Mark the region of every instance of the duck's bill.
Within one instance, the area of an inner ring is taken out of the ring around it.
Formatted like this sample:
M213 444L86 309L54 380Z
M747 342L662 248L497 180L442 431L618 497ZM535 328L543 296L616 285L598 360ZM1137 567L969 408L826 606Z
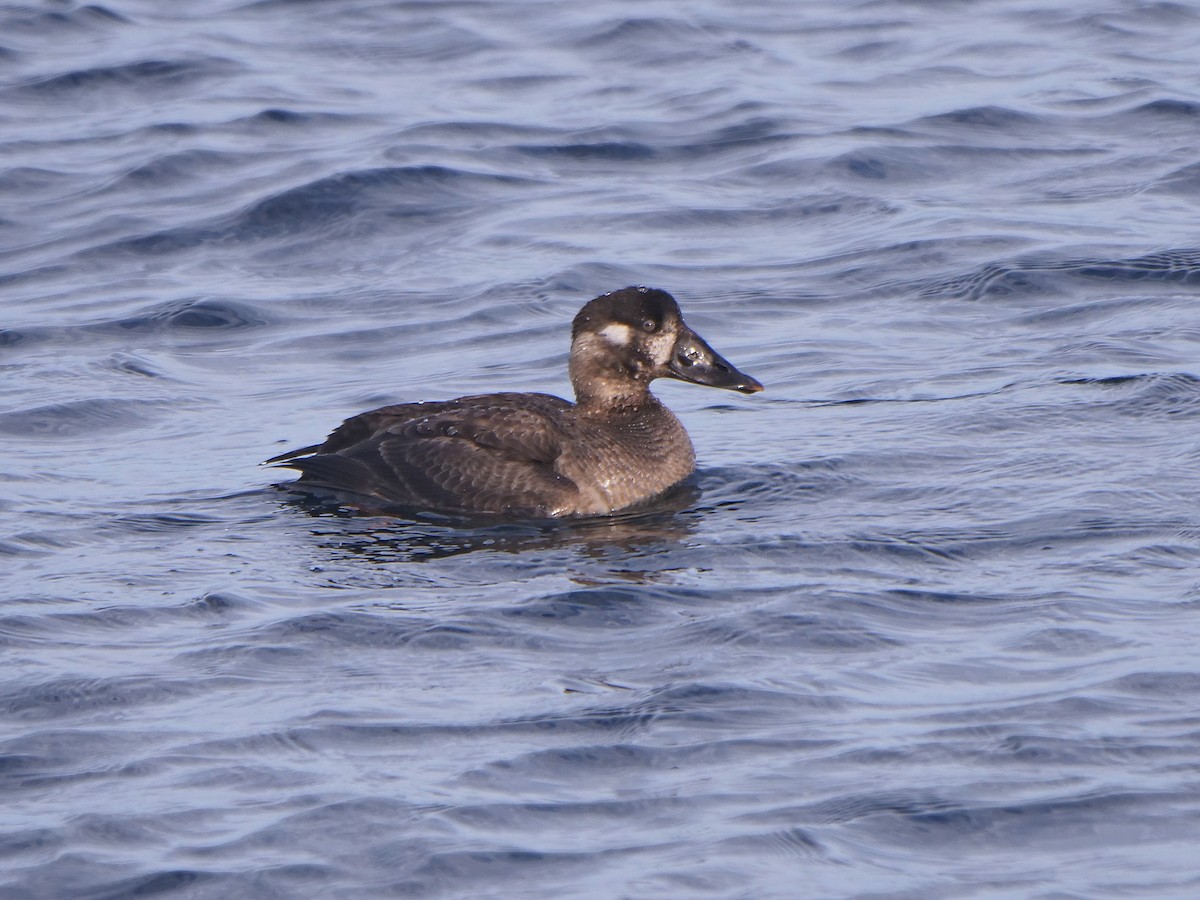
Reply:
M668 368L671 376L684 381L702 385L734 390L747 394L762 391L764 386L755 379L737 369L715 351L698 335L688 329L678 337Z

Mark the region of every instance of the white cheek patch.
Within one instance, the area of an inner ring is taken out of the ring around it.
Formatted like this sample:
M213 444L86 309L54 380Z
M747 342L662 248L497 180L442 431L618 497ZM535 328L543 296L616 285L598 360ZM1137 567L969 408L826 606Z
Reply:
M647 342L647 347L650 358L658 365L664 365L670 360L675 346L677 336L673 329L659 334Z
M622 323L613 323L606 326L598 332L600 336L604 337L609 342L617 346L625 346L630 343L632 335L632 330L630 326Z

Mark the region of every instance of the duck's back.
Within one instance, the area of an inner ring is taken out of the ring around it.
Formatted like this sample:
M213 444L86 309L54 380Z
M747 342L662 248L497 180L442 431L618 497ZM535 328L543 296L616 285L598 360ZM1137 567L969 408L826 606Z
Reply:
M457 514L494 514L555 517L565 515L604 514L654 496L686 477L695 465L691 444L678 420L657 401L620 417L590 418L565 399L538 393L500 393L464 397L449 401L402 404L384 407L346 419L323 443L272 459L301 471L301 486L375 509L410 508Z
M335 429L325 442L275 459L301 471L301 483L308 488L328 492L379 508L406 507L454 513L516 513L526 515L549 515L577 492L574 485L554 471L564 441L563 416L573 405L549 394L498 394L467 396L449 401L410 403L384 407L354 416Z

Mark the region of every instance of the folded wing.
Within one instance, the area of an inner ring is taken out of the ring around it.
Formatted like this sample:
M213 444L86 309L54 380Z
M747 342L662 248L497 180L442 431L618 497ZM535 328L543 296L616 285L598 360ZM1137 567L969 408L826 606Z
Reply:
M576 484L556 469L567 436L562 431L562 415L572 404L551 395L490 395L443 402L406 404L385 407L347 419L323 444L288 453L269 461L301 470L301 485L353 498L358 503L365 497L378 506L547 516L579 495Z

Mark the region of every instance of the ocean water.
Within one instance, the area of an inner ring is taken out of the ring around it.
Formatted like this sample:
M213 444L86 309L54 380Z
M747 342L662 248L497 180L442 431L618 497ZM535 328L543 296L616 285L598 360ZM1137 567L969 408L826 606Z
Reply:
M0 3L0 898L653 897L1179 898L1200 896L1200 70L1197 5L1113 0L629 2L313 0ZM569 392L565 368L570 317L590 296L634 283L671 290L700 334L768 389L752 398L672 382L656 389L692 431L700 463L693 485L649 510L596 522L465 527L320 512L271 486L282 475L257 464L375 405L497 389Z

